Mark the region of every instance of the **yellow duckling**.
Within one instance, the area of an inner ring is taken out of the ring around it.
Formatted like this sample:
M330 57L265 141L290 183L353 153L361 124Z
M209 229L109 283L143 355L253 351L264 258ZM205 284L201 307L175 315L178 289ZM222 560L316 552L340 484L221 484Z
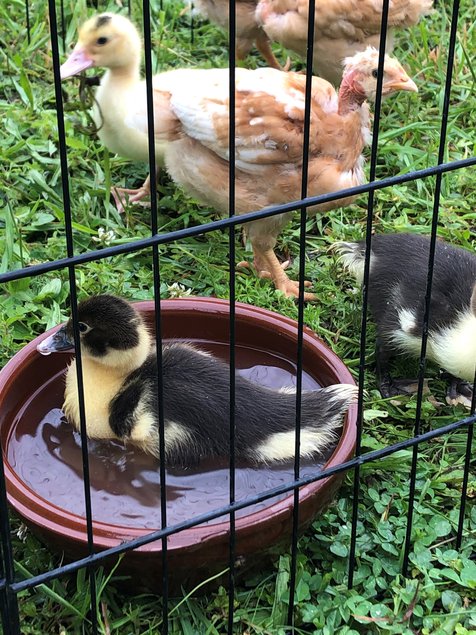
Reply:
M111 151L134 161L148 161L148 137L146 132L135 125L129 118L130 113L140 111L147 117L146 83L140 77L141 41L138 31L129 19L120 15L105 13L93 17L84 23L79 32L78 42L68 59L61 67L61 78L64 79L92 67L103 67L107 69L96 92L96 105L93 110L93 117L99 129L98 135L102 143ZM150 174L143 185L135 190L120 188L113 188L112 192L119 211L123 211L125 201L136 202L150 194ZM164 143L155 142L155 156L159 166L163 164Z
M159 456L158 373L155 348L141 316L132 305L122 299L107 294L92 297L80 303L78 308L82 358L87 435L94 438L119 439L137 445L154 456ZM219 359L188 344L173 343L164 345L162 355L163 405L165 425L165 451L168 464L194 464L205 458L229 455L229 367ZM294 456L295 442L295 395L290 392L278 391L256 384L237 374L235 395L236 457L257 463L291 460ZM356 398L357 386L341 384L302 394L301 457L310 457L321 454L336 442L346 412ZM79 409L75 360L67 369L64 412L74 426L79 429ZM73 348L73 326L71 320L38 346L39 353L45 354Z

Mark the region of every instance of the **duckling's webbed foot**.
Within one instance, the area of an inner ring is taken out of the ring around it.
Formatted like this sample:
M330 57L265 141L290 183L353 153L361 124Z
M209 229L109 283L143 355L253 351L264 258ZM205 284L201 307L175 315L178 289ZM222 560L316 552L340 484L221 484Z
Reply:
M405 395L412 395L416 393L418 389L418 379L402 379L404 378L396 379L392 378L388 372L380 378L379 389L382 397L387 398Z
M396 379L391 376L389 368L392 355L392 351L386 346L383 338L378 335L376 345L376 371L379 390L383 398L387 398L405 395L411 395L416 393L418 389L418 379Z
M446 394L446 402L450 405L462 404L469 409L471 406L473 395L473 386L468 382L455 377L448 373L443 373L443 378L448 380L449 383Z

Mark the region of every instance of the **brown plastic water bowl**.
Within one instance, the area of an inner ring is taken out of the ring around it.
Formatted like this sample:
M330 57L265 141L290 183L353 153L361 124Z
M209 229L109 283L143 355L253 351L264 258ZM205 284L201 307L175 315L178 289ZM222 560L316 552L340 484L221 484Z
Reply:
M88 555L80 437L62 417L61 409L64 386L64 371L71 357L67 354L40 355L35 348L53 329L27 345L0 371L0 430L9 503L32 530L54 550L62 550L68 558L80 558ZM158 463L153 457L115 442L88 441L95 550L100 551L161 528ZM238 371L253 380L275 388L292 385L295 380L297 341L297 323L287 317L245 304L236 303L236 364ZM205 524L184 530L168 538L168 567L171 589L189 589L226 568L229 556L229 516L222 516ZM185 298L162 301L162 331L164 340L188 340L226 359L229 351L229 305L227 301L211 298ZM236 515L236 553L242 571L271 551L289 544L292 525L293 496L290 492L239 511ZM167 524L171 525L226 505L229 501L228 462L226 457L221 464L167 470ZM305 327L303 342L303 389L310 389L337 383L354 383L353 378L341 360L310 330ZM132 576L132 589L145 588L158 592L161 587L161 541L155 541L125 554L118 572ZM236 475L236 501L293 480L293 465L282 465L259 468L238 464ZM330 503L344 476L340 473L300 488L299 525L302 530ZM346 417L339 441L320 462L302 462L302 473L308 475L351 459L354 450L356 431L356 408L352 407ZM154 323L154 302L141 302L136 305L153 329Z

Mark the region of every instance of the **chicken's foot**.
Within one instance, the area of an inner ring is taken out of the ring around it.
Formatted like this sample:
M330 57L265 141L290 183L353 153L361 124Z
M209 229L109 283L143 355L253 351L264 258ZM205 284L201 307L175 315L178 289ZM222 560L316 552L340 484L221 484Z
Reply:
M299 297L299 282L290 279L285 272L285 268L289 265L289 261L280 264L273 249L261 250L253 246L254 256L254 263L260 277L265 278L272 278L276 288L284 293L288 297ZM310 301L315 300L316 296L314 293L304 292L304 301ZM304 286L307 287L313 286L310 281L304 280Z
M150 203L142 201L142 199L150 195L150 173L142 185L142 186L136 189L132 189L113 187L111 192L116 204L119 213L123 213L126 205L141 201L141 205L150 206Z

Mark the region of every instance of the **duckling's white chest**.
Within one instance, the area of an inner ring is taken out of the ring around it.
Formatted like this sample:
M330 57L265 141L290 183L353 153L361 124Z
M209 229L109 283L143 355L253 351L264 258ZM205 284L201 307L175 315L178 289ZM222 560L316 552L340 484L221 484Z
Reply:
M82 361L87 436L91 438L116 438L109 424L109 404L123 383L123 377L107 367L96 363L92 363L85 357ZM79 430L80 424L76 361L73 360L67 371L64 403L63 410L69 421Z
M459 314L453 323L442 329L430 330L427 343L427 357L456 377L472 382L474 380L476 357L476 318L471 311ZM419 356L421 351L421 336L414 334L417 323L415 313L408 309L402 309L397 313L401 328L392 333L392 339L399 348L415 356Z

